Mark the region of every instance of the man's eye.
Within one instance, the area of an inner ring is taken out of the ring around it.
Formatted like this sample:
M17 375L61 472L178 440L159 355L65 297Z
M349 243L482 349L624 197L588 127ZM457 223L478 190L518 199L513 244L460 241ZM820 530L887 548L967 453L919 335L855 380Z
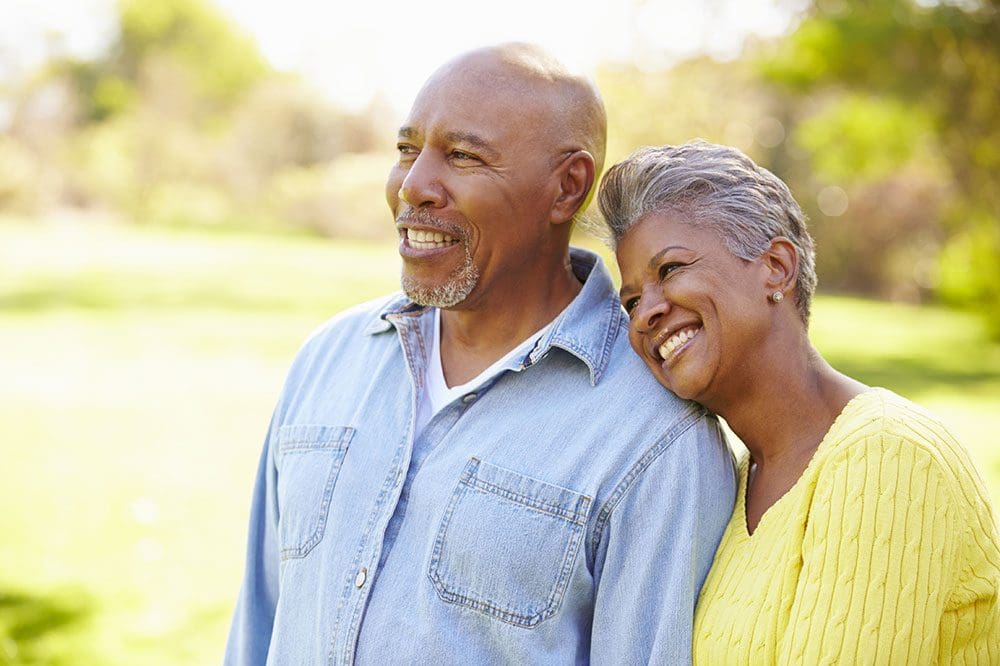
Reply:
M409 144L405 144L401 143L397 145L397 150L401 156L408 155L413 155L418 152L416 148Z
M479 161L479 158L471 154L464 151L456 150L451 151L451 157L456 160L473 161Z

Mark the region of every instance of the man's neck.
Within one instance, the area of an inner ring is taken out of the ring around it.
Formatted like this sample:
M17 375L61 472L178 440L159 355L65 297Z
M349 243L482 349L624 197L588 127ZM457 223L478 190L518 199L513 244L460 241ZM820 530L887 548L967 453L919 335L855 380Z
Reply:
M523 289L500 294L494 293L488 298L479 298L473 307L441 311L440 349L442 368L446 382L450 386L460 385L472 379L527 338L547 325L576 297L582 286L568 265L556 275L536 285L534 290Z

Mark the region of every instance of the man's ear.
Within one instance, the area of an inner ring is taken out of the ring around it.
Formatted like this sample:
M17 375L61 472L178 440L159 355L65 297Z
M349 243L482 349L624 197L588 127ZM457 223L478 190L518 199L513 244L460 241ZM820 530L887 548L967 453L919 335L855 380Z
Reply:
M584 204L594 186L596 171L594 159L590 153L584 150L578 150L569 155L557 168L556 175L559 188L553 205L551 219L554 224L560 224L571 221Z
M798 270L798 256L794 245L786 237L780 236L771 240L769 246L760 258L762 264L766 271L765 286L769 295L775 291L790 292L795 286Z

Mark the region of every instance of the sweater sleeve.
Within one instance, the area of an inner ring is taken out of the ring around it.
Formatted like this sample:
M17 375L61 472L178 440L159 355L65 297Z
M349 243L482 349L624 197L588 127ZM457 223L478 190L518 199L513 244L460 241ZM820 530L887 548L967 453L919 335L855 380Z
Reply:
M960 536L956 509L948 479L930 453L890 432L871 432L832 455L820 470L808 517L801 551L802 572L790 610L789 629L782 640L780 662L790 664L904 664L931 663L937 656L940 621L954 576L954 556Z

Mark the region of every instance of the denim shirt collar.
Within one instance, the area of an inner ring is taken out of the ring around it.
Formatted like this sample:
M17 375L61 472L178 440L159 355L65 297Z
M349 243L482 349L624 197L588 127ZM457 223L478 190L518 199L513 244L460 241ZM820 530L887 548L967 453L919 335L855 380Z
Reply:
M581 291L559 316L550 330L529 355L527 363L532 364L543 358L553 346L564 350L584 363L589 368L591 384L596 386L603 374L608 362L614 341L619 331L624 315L613 287L611 276L599 255L584 249L570 247L571 264L574 274L584 283ZM386 332L393 327L389 317L395 315L408 315L420 317L429 312L430 308L416 304L401 293L390 298L364 329L364 333L370 335Z

